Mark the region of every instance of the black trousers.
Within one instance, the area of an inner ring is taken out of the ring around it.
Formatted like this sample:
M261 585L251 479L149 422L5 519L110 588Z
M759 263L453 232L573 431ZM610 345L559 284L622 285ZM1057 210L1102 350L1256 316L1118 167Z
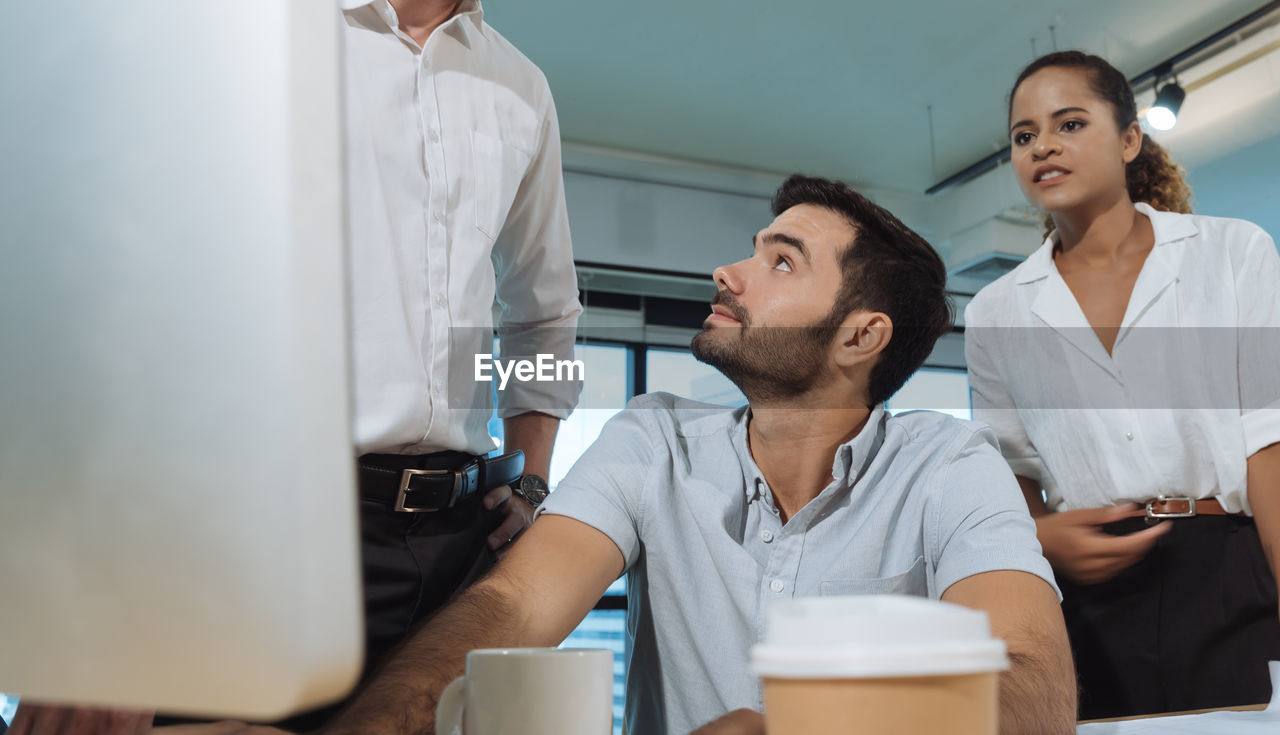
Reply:
M361 553L365 618L365 661L361 684L367 680L381 660L422 621L487 572L495 560L487 544L487 536L502 523L502 511L484 511L481 492L452 508L432 513L399 513L386 502L360 499ZM474 456L451 452L415 457L376 456L401 469L452 469L466 463ZM294 732L304 732L321 727L343 707L346 700L272 724ZM157 716L157 724L175 724L194 720Z
M1149 556L1105 583L1083 586L1058 575L1063 595L1063 608L1080 684L1080 719L1093 719L1268 702L1271 692L1267 661L1280 658L1280 620L1277 616L1277 590L1252 519L1238 516L1200 516L1172 521L1174 529L1160 538ZM1148 527L1141 517L1106 525L1104 531L1123 536Z

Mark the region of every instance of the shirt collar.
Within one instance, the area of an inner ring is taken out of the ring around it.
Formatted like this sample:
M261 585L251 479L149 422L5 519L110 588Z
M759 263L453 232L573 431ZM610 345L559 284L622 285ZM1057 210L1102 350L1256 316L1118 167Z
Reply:
M1134 207L1149 218L1152 224L1155 248L1176 241L1197 235L1198 229L1191 218L1180 214L1156 210L1144 202L1137 202ZM1050 232L1040 247L1015 269L1015 281L1019 284L1026 284L1048 276L1053 266L1053 251L1058 239L1056 230Z
M878 451L883 442L884 426L888 416L882 404L877 404L871 411L864 426L854 438L837 448L832 467L832 477L836 483L851 487L856 483Z
M454 17L469 16L474 15L474 19L477 24L483 20L483 8L480 0L464 0L459 7L458 11ZM388 0L339 0L340 7L343 11L347 11L377 3L384 3Z
M831 470L834 483L838 486L851 487L856 483L878 451L883 442L884 426L888 416L882 404L877 404L871 411L863 427L856 436L836 449ZM748 442L748 428L751 412L749 408L741 412L733 437L738 452L750 470L744 489L748 503L762 498L763 476L750 453Z

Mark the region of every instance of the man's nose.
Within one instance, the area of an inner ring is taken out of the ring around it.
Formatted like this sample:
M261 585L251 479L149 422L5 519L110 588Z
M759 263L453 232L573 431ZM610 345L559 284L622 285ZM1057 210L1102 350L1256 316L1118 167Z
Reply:
M714 270L712 276L719 290L726 290L736 294L741 292L742 280L739 267L743 261L737 263L721 266Z

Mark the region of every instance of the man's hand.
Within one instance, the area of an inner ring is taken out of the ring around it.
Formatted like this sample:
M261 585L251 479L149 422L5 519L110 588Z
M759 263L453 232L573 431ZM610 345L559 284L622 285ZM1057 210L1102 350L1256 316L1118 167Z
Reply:
M7 731L8 735L139 735L150 732L154 713L99 709L46 706L22 702L19 707L12 723Z
M488 536L488 545L499 558L504 556L510 545L533 521L534 510L530 504L521 498L514 495L510 487L505 485L489 491L485 496L483 502L486 510L500 509L504 514L504 519L500 526Z
M1171 524L1162 522L1150 528L1124 536L1114 536L1099 530L1099 526L1126 518L1142 516L1144 512L1137 505L1130 505L1067 511L1047 514L1036 518L1037 533L1044 555L1055 569L1066 574L1075 582L1086 585L1104 582L1141 560L1152 549L1158 538L1171 530Z
M761 713L748 709L740 709L731 712L697 729L690 735L765 735L765 720Z

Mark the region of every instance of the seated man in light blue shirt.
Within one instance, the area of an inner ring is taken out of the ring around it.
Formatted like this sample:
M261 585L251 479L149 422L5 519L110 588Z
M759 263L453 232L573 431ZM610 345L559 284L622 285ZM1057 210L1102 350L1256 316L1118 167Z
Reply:
M881 405L918 369L951 320L942 261L927 243L884 210L839 183L796 176L785 181L774 201L775 220L757 235L750 258L715 270L718 293L692 351L732 379L749 399L749 406L732 410L661 394L641 395L613 419L541 509L541 515L492 573L461 596L407 642L329 732L432 732L435 700L447 682L462 673L465 653L477 647L556 646L576 627L615 578L628 574L628 632L633 638L627 693L627 730L635 735L684 734L732 710L760 710L761 687L748 668L749 649L760 639L768 606L776 600L809 595L900 593L945 600L987 611L994 633L1006 640L1013 668L1001 676L1001 732L1045 734L1074 732L1075 684L1056 588L1019 489L988 428L926 411L891 418ZM740 711L712 726L718 732L761 732L759 715Z

